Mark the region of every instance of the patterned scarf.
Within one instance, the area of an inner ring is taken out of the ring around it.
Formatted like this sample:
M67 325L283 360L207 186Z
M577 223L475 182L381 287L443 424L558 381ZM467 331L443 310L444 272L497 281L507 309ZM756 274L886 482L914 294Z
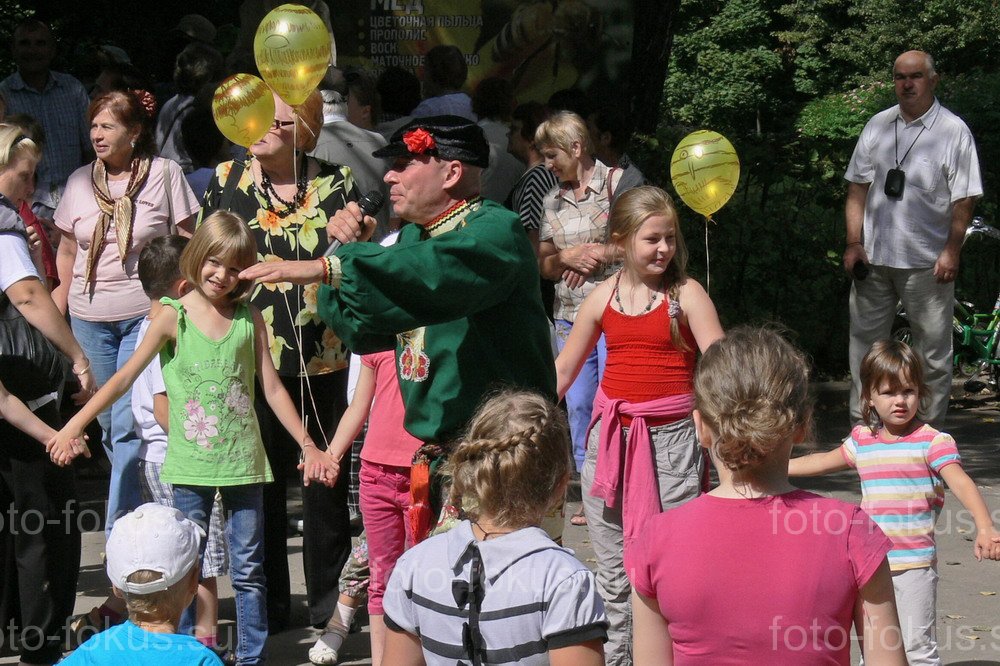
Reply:
M95 226L88 255L84 282L88 285L93 275L97 260L104 243L109 225L114 222L120 260L124 266L132 238L135 214L134 199L147 180L152 160L147 157L132 159L130 179L124 195L116 199L111 198L108 186L106 166L100 158L94 160L92 171L92 183L94 196L100 209L100 214Z

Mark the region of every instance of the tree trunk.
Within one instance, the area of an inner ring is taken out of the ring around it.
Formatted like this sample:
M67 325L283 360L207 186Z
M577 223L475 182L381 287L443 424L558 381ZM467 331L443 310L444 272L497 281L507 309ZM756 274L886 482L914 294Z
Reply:
M680 6L680 0L633 0L633 29L632 58L629 82L629 102L638 133L654 134L659 122L664 83L668 67L673 35L674 21Z

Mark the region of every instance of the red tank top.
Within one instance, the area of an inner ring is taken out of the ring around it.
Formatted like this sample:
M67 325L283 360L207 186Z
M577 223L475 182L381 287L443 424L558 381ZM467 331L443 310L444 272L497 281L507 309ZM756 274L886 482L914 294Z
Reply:
M697 345L688 327L682 324L680 330L689 351L678 351L671 341L671 325L666 299L649 312L634 316L626 315L614 310L609 299L601 321L606 342L607 358L601 386L608 398L627 400L634 403L680 394L692 392Z

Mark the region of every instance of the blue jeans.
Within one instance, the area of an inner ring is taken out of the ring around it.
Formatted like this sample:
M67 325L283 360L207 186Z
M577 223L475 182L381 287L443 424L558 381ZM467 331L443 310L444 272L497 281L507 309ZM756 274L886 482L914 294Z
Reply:
M565 395L574 458L577 472L581 472L583 468L588 436L588 428L592 414L596 391L605 368L607 353L605 339L603 333L594 348L587 357L577 377ZM564 347L572 326L571 322L556 319L554 323L558 350L561 352Z
M174 498L177 509L206 530L217 489L221 495L225 518L225 530L230 556L230 571L236 606L236 655L239 666L264 664L264 649L268 631L266 617L266 585L263 567L264 556L263 537L263 484L215 487L209 486L189 486L174 484ZM177 633L191 634L194 626L195 606L194 600L181 618ZM204 554L206 540L202 538L201 549Z
M112 467L106 515L106 537L110 535L114 520L142 504L141 490L138 465L140 441L135 432L131 404L131 391L128 391L97 417L103 432L102 443ZM87 321L73 316L71 320L73 333L89 359L98 386L105 384L112 375L120 369L133 353L139 328L144 317L108 322Z

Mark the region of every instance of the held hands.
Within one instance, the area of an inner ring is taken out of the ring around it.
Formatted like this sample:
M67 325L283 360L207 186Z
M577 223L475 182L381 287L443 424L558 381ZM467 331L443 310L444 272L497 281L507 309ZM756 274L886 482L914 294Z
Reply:
M308 486L312 481L316 481L328 487L332 487L338 478L340 466L332 457L321 451L310 441L303 445L303 458L297 468L303 472L303 485Z
M75 458L81 454L90 459L91 453L86 443L87 437L79 432L72 432L68 425L50 439L45 445L46 451L49 455L52 462L61 467L69 465Z
M978 561L982 561L984 557L990 560L1000 560L1000 534L992 525L987 529L978 529L976 538L973 549L974 555Z

